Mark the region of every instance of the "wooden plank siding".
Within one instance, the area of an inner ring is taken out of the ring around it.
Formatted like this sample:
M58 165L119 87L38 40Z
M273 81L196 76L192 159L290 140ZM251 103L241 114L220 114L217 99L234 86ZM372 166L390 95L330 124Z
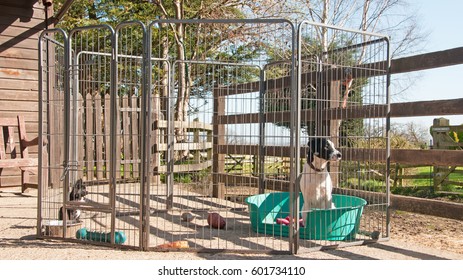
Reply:
M18 6L14 6L14 2L22 2L20 1L15 1L8 4L7 1L2 0L0 4L0 8L5 16L21 16L19 17L20 21L22 19L26 21L30 18L30 19L34 19L43 20L45 17L45 11L42 6L38 7L39 6L33 6L32 9L24 7Z
M44 5L42 0L2 0L0 3L0 117L4 118L17 116L18 114L24 117L29 137L33 138L38 136L38 40L40 32L45 29L45 18L46 14ZM2 186L20 186L20 171L11 170L2 174ZM38 147L31 147L29 153L31 158L37 158ZM48 14L52 14L51 6Z

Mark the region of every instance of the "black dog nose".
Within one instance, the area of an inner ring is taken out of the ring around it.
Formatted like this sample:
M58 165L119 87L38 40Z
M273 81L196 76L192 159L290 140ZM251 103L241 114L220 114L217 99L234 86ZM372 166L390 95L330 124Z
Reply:
M342 155L339 151L336 155L337 159L341 159L342 157Z

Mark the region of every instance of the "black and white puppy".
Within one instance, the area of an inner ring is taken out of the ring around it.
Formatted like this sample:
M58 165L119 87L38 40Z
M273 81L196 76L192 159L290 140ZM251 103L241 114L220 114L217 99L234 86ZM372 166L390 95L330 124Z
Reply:
M304 201L302 210L304 214L311 209L327 209L336 208L332 202L332 192L333 186L331 178L327 168L328 162L333 161L339 161L342 155L335 147L332 141L324 138L313 138L308 143L307 161L303 167L303 171L300 178L300 188Z
M77 201L82 202L84 201L84 197L88 194L88 192L85 185L83 185L82 179L80 179L75 182L69 195L69 201ZM73 209L68 209L66 210L67 220L73 220L78 221L82 212L78 209L72 210ZM63 220L64 212L65 212L63 207L62 206L59 210L59 220Z

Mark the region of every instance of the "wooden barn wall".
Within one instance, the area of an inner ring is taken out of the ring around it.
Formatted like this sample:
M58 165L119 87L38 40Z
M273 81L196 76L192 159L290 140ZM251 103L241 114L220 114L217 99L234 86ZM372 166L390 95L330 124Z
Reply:
M19 114L24 115L26 122L26 127L28 138L37 137L38 133L38 40L41 31L45 28L46 11L42 0L0 0L0 117L14 117ZM2 169L0 176L0 186L20 185L20 174L19 170L14 170ZM37 157L37 147L30 147L30 157ZM51 15L52 11L50 6L48 14Z

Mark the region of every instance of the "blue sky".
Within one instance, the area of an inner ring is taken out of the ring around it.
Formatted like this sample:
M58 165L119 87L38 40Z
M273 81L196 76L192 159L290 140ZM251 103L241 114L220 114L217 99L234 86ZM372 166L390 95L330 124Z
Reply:
M441 0L437 1L423 0L408 0L412 9L418 9L418 15L419 23L428 34L423 52L429 52L438 51L460 47L463 47L463 1L459 0ZM407 91L400 101L440 100L447 99L463 98L463 88L460 83L463 77L463 65L455 66L423 71L420 71L420 76L416 82L416 85ZM412 121L426 127L431 127L434 117L423 117L419 118L407 118L393 119L392 122L398 123L403 123ZM458 125L463 124L463 115L457 116L444 116L449 119L451 125Z

